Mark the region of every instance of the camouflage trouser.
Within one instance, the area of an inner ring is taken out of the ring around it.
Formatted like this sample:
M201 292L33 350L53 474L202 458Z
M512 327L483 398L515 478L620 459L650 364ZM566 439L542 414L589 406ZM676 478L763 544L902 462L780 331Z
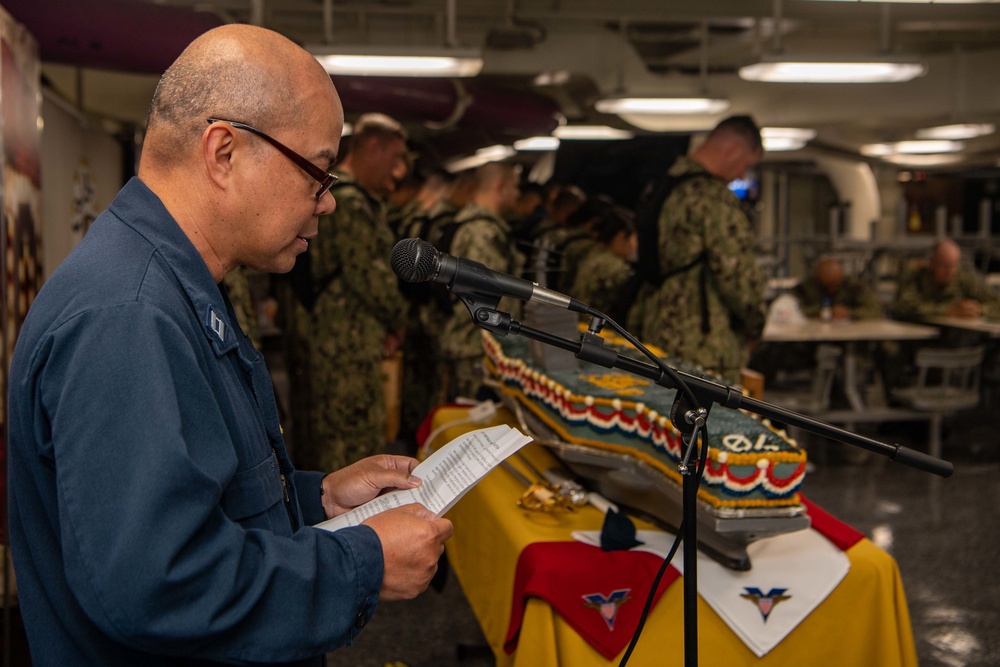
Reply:
M483 383L482 354L474 357L453 358L446 361L447 388L446 392L447 400L452 401L458 397L475 398L480 387Z
M300 350L289 355L291 429L290 448L293 462L297 468L308 470L333 471L367 456L384 452L386 427L385 400L380 360L369 362L345 361Z
M418 331L408 331L404 348L404 356L401 419L399 435L397 439L403 441L415 453L417 444L415 438L417 429L432 409L444 401L444 363L436 339Z
M385 402L381 364L377 362L373 364L332 365L334 372L318 383L314 380L315 403L312 407L312 421L315 439L311 444L317 463L317 470L332 471L371 455L384 452L386 427Z

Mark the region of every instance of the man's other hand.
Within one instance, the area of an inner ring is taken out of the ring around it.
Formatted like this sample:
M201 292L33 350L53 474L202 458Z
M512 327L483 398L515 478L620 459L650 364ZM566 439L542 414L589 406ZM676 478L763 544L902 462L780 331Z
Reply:
M387 600L411 599L425 590L436 572L439 559L444 549L444 543L451 535L454 529L450 520L435 518L432 512L418 504L410 504L402 507L384 511L362 522L374 530L381 540L384 560L384 570L380 599Z

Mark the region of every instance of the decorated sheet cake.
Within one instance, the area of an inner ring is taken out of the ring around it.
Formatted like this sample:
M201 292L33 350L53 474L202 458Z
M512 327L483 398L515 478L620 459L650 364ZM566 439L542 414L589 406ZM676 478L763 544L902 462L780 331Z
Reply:
M530 361L527 340L517 336L498 338L484 331L483 338L489 372L508 394L533 413L564 441L627 454L648 463L679 484L682 479L676 468L682 454L681 437L668 418L676 390L663 388L645 378L581 361L575 369L544 372ZM716 508L762 508L800 505L798 490L805 476L806 453L768 422L750 414L716 405L711 410L707 424L709 455L698 497ZM606 343L621 355L643 358L623 340L603 333ZM700 374L678 365L653 348L653 352L678 369L691 374Z

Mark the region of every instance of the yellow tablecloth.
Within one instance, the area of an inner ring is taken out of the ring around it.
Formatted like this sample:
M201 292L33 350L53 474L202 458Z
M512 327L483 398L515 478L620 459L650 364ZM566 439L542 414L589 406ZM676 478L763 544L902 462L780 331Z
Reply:
M531 542L569 540L572 530L600 530L603 516L590 506L571 514L553 515L524 511L514 504L525 488L511 473L498 467L469 492L447 515L455 524L455 534L447 543L447 556L496 658L498 667L584 667L617 664L621 656L609 664L542 600L532 597L527 604L516 651L508 656L502 648L510 617L516 562L523 548ZM850 665L854 667L916 667L917 661L905 596L896 561L865 538L847 551L852 566L849 573L829 597L772 651L759 660L712 609L699 598L699 664L732 667L743 665ZM629 665L683 666L683 584L679 581L670 587L652 611ZM442 430L430 444L437 447L473 428L514 422L503 410L488 424L463 423ZM467 408L440 408L433 417L432 430L468 418ZM553 465L552 457L543 447L532 443L520 450L541 471ZM508 461L532 479L534 475L514 456ZM637 521L639 529L651 527Z

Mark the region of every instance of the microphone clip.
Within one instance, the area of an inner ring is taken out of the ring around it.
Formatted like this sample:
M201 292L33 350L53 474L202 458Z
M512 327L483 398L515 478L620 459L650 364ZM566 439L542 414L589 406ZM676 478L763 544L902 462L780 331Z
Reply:
M509 313L501 312L491 308L484 307L480 307L474 311L470 305L466 303L476 325L491 332L504 337L510 332L513 326L513 320Z
M511 316L496 310L505 292L483 265L459 258L458 265L464 270L456 271L449 286L452 292L467 308L475 325L505 337L511 328Z

